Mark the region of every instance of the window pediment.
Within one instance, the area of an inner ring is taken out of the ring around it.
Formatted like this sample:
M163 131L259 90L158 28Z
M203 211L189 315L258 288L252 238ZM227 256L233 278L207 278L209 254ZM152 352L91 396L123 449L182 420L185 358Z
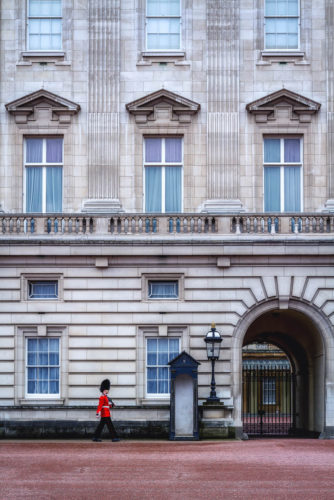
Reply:
M318 112L322 104L319 103L287 89L282 89L250 103L246 107L247 111L255 116L255 122L264 123L268 121L274 121L280 117L278 116L288 116L288 119L298 121L302 123L310 123L312 115Z
M43 89L35 92L22 97L5 105L7 111L15 117L15 120L18 125L29 125L32 121L31 125L36 126L36 120L38 126L43 125L50 125L53 121L55 127L61 126L65 127L70 125L72 116L80 111L80 105Z
M200 104L179 95L173 93L165 89L160 90L127 104L126 107L130 114L134 115L136 123L140 124L144 124L150 121L162 120L175 121L186 124L191 122L191 117L197 113L200 109Z

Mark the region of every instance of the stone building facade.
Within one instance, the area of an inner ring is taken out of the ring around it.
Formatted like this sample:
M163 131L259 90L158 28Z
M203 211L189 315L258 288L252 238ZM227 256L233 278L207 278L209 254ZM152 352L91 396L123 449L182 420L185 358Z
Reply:
M334 437L334 57L334 7L331 0L289 0L281 2L268 0L172 0L3 0L1 5L0 88L1 163L0 168L0 420L3 435L89 432L94 424L95 404L101 379L109 376L116 405L114 421L125 435L167 435L170 408L165 356L185 350L199 362L199 399L202 435L240 435L242 431L242 346L263 339L285 350L296 370L295 402L296 428L325 437ZM223 337L221 355L216 364L217 394L225 405L211 415L201 406L209 394L211 374L203 339L213 320Z

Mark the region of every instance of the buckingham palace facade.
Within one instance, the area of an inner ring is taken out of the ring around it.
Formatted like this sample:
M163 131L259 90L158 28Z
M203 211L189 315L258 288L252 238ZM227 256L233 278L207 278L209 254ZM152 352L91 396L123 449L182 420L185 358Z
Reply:
M122 436L167 437L170 414L170 361L184 350L198 361L198 403L201 437L239 437L245 432L246 418L262 418L269 407L278 420L286 407L293 408L290 432L334 439L334 4L330 0L18 0L1 1L0 150L0 436L88 436L93 428L100 381L109 377L115 407L112 418ZM278 379L267 373L256 391L242 380L245 367L265 366L274 365L292 373L292 382L284 382L289 403L279 403ZM221 404L209 411L203 405L210 393L211 369L203 340L213 321L223 340L215 369L216 392ZM252 388L251 405L246 405L248 386Z

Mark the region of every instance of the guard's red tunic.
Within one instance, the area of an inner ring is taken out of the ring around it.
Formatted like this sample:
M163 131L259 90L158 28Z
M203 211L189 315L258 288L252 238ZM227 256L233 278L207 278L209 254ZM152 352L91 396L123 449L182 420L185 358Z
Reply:
M108 395L101 395L99 399L99 404L96 412L97 414L101 413L101 417L110 417L110 408L112 408L113 404L109 400L107 396Z

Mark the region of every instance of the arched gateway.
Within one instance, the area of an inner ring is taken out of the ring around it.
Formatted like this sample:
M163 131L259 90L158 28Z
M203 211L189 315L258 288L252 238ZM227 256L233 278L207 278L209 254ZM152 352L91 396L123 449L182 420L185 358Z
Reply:
M235 406L235 422L240 431L256 435L298 435L330 437L334 434L334 345L332 328L324 315L312 306L298 301L289 300L289 308L279 308L278 301L267 302L249 312L239 323L232 345L234 370L233 371L233 386Z

